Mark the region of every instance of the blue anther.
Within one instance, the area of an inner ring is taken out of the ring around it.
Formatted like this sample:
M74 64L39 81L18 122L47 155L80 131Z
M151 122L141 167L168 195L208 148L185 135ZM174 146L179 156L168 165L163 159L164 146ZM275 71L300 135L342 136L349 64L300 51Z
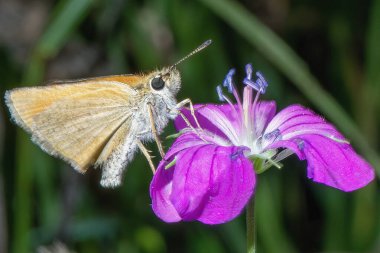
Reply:
M252 78L253 69L251 64L249 63L248 65L247 63L245 67L246 73L247 76L245 77L249 80L253 79Z
M278 139L279 137L280 139L281 133L279 129L275 129L275 130L271 132L264 135L263 138L266 140L264 141L272 142Z
M225 100L222 89L221 85L218 85L216 88L216 89L218 96L218 97L221 102L224 102Z
M260 88L260 91L263 95L266 91L267 86L268 88L268 84L265 78L262 73L258 71L257 73L256 71L256 75L258 78L256 81L256 82Z
M249 64L247 64L246 67L246 71L247 75L245 79L243 81L244 84L249 86L256 90L258 92L262 94L264 94L268 85L268 84L261 72L256 72L257 79L254 82L252 79L252 66Z
M235 69L231 69L226 76L223 83L223 86L228 88L228 92L231 93L234 91L233 76L235 73Z
M246 77L243 81L244 84L249 86L253 88L255 90L259 92L261 92L261 90L257 83L247 78Z
M239 148L233 153L232 153L230 157L231 157L231 160L235 160L241 156L242 156L245 149L246 148Z
M304 148L305 144L303 140L299 139L296 139L297 145L300 150L304 150Z

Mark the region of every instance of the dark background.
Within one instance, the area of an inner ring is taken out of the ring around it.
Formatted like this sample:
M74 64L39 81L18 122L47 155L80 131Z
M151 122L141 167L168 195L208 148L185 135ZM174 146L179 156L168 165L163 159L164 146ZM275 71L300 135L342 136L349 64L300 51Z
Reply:
M301 103L320 113L335 124L351 141L356 150L370 161L380 174L379 144L380 72L380 1L363 1L259 0L253 1L209 0L187 1L165 0L161 1L85 0L0 0L0 95L10 88L40 84L52 79L70 79L122 73L136 73L170 65L210 37L215 42L208 49L180 65L184 84L178 96L179 100L190 97L195 103L217 102L216 88L231 67L238 69L237 82L243 78L245 64L249 62L264 73L270 84L264 98L276 100L280 109L294 103ZM23 131L10 122L8 112L1 98L0 116L0 252L26 253L35 252L38 247L60 241L73 251L86 253L109 252L245 252L245 224L244 215L227 224L216 226L209 226L198 223L165 224L155 217L150 207L149 186L152 175L143 157L140 153L129 167L122 187L111 190L99 187L100 171L91 170L85 175L78 174L66 164L43 153ZM272 169L258 177L256 204L258 231L258 252L380 252L380 198L378 181L354 193L345 193L312 182L306 178L306 163L291 157L285 161L283 170ZM175 133L171 123L163 136Z

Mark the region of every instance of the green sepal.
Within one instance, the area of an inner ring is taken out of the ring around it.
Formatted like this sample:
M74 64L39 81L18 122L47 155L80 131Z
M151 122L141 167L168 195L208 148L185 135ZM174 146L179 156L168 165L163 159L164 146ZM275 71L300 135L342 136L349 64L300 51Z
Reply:
M166 170L172 167L176 164L177 159L175 157L172 161L165 166L165 170Z
M181 132L176 133L171 135L166 136L166 139L174 139L178 137L183 133Z

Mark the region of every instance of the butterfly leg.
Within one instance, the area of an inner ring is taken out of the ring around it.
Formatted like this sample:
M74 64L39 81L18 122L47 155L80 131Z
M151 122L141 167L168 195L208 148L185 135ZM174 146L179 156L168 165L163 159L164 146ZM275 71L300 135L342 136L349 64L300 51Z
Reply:
M176 105L176 110L178 110L178 113L182 118L185 122L188 127L195 133L199 136L199 138L207 142L204 138L200 135L199 130L202 130L202 128L199 123L195 114L195 109L194 109L192 101L188 98L180 102ZM197 128L197 129L194 128L188 119L179 109L185 106L187 104L189 104L189 109L192 116L196 124Z
M183 113L179 111L178 114L179 112L179 114L185 122L188 127L193 131L197 133L197 130L192 126L190 122L187 118Z
M178 110L185 106L187 103L189 106L190 112L196 124L197 128L202 129L198 121L196 116L195 115L195 111L192 101L188 98L186 99L185 99L179 102L176 106L176 107ZM185 122L187 123L186 120ZM182 117L183 119L183 116Z
M165 153L161 142L156 128L155 126L153 112L152 104L148 104L149 117L152 131L155 141L157 144L158 149L162 158L166 157L165 156Z
M196 129L192 126L190 122L187 118L183 113L179 111L179 114L185 122L188 127L196 134L197 134L199 138L206 142L207 142L198 131L199 129L202 130L202 128L198 128Z
M154 175L156 171L156 170L154 165L152 161L152 157L150 156L149 151L148 151L140 140L136 140L136 142L138 146L141 151L145 156Z

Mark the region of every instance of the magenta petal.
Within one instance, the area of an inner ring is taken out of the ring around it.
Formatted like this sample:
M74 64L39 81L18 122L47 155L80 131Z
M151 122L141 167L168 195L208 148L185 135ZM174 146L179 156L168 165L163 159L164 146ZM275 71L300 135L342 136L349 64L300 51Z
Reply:
M243 209L253 192L255 181L255 176L251 162L243 156L244 147L225 147L213 145L205 145L200 147L190 148L178 155L175 170L173 177L173 186L170 199L178 213L186 221L197 220L207 224L218 224L226 222L236 217Z
M291 141L280 141L275 143L270 148L276 148L281 147L290 149L296 153L300 160L305 160L306 158L308 164L307 171L308 177L314 181L320 183L345 191L353 191L365 186L374 179L374 171L372 167L354 151L350 145L337 142L319 135L305 135L300 139L295 139Z
M317 135L309 135L303 137L303 151L308 164L308 177L312 179L316 182L325 184L332 187L345 191L352 191L363 187L372 181L375 175L372 167L354 151L350 145L339 143L330 139Z
M372 167L354 151L349 144L341 143L319 135L303 135L302 137L291 140L275 142L270 148L287 148L296 153L300 160L305 160L306 158L308 164L307 171L308 177L314 181L320 183L345 191L352 191L363 187L369 183L374 179L374 171Z
M221 137L229 140L233 143L239 143L239 136L242 130L242 116L238 106L232 106L228 104L219 105L209 104L204 105L195 105L195 114L201 127L206 130ZM262 101L257 104L255 108L254 117L252 117L254 127L257 135L260 136L274 116L276 111L276 103L273 101ZM177 130L180 130L188 127L184 120L180 116L176 118L175 123ZM182 112L186 117L194 128L197 128L193 117L188 109L183 109Z
M174 169L165 170L165 163L161 162L154 176L150 186L150 194L152 201L152 208L155 214L161 219L166 222L177 222L181 220L181 218L176 210L170 201L170 195L172 191L172 180Z
M181 220L190 221L197 220L207 224L219 224L229 221L239 215L253 193L255 182L255 176L252 164L244 155L245 147L227 147L210 144L192 147L179 152L176 156L176 166L166 169L164 168L165 163L161 162L149 188L152 200L152 207L155 214L165 222L176 222Z
M175 141L167 153L166 152L165 159L167 161L171 161L173 156L177 155L180 152L188 148L203 145L207 144L205 143L218 145L222 146L226 146L230 144L229 143L228 141L219 137L219 136L209 132L207 130L203 130L196 133L192 131L188 131L180 135Z
M273 118L276 112L276 103L273 101L261 101L256 105L253 120L253 124L255 129L256 135L256 136L260 136L261 135L268 124Z
M239 113L237 107L236 110L231 106L227 104L222 105L208 104L203 105L195 105L195 115L201 127L206 130L221 137L225 138L229 140L237 142L239 133L241 129ZM179 115L175 120L175 125L178 131L188 127L184 120ZM180 110L186 117L193 127L196 128L196 125L193 117L188 109Z
M332 137L338 139L344 140L344 138L332 125L328 123L320 116L316 114L310 110L300 105L292 105L280 111L272 120L268 125L264 133L269 133L276 130L280 130L281 135L283 140L287 140L295 138L295 137L307 134L314 134L321 135L327 137Z
M200 139L194 132L187 132L185 133L180 135L175 141L172 145L168 152L166 153L165 158L167 160L171 160L171 158L181 151L191 147L193 147L205 144L204 140Z
M302 160L306 159L308 163L308 177L312 179L316 182L325 184L332 187L345 191L352 191L367 185L374 177L374 171L371 166L362 159L352 148L349 144L345 143L343 135L336 130L334 126L310 110L298 105L294 105L286 108L277 114L269 124L264 133L269 133L277 129L279 130L280 134L279 138L265 148L272 149L281 147L291 149Z
M274 143L267 147L267 149L271 149L284 148L288 149L292 151L297 155L300 160L305 160L305 156L300 144L302 143L302 140L300 138L299 141L289 140L282 140L274 142Z
M195 105L194 106L195 114L197 118L198 121L203 128L203 126L207 126L211 123L210 122L207 118L205 118L201 115L199 115L199 109L203 107L203 106L207 106L207 104L197 104ZM188 126L181 116L179 114L174 121L174 124L177 130L179 131L184 129L188 127ZM196 128L197 127L194 119L189 109L185 108L184 107L181 111L186 117L194 128Z

